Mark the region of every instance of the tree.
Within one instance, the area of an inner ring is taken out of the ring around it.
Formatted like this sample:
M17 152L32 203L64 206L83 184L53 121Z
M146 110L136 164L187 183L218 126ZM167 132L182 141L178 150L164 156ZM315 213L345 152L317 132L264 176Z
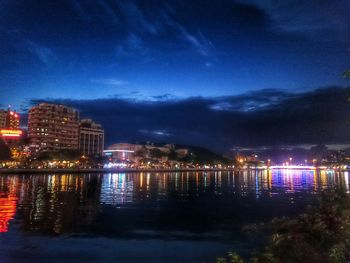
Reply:
M228 256L217 259L218 263L240 262L264 263L268 262L272 263L276 262L317 262L321 263L336 262L350 262L350 199L345 189L332 189L324 193L319 203L316 207L310 208L304 213L295 218L288 218L274 219L264 230L272 234L267 238L268 242L266 247L259 253L247 261L243 261L238 255L231 253Z
M168 159L171 160L177 161L178 159L178 153L176 151L172 150L171 150L168 155Z
M164 152L157 148L154 148L150 150L150 157L153 158L157 159L162 157L166 155Z
M148 153L148 151L146 147L144 145L143 147L135 152L135 156L138 157L143 158L147 157Z
M0 140L0 160L4 161L5 160L10 160L11 158L11 151L10 149L1 138Z
M346 70L343 74L343 76L349 83L350 81L350 69Z
M38 154L37 160L41 161L58 160L64 160L69 161L78 160L80 156L80 155L79 151L75 150L64 149L59 151L46 152L42 152Z

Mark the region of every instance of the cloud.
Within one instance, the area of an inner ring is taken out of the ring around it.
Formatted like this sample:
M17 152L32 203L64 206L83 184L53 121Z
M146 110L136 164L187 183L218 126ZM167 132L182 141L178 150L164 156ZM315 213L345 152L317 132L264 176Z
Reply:
M91 18L81 5L79 0L70 0L70 4L71 4L73 8L79 16L83 21L88 22L92 19Z
M211 41L206 38L201 31L197 31L197 33L190 33L190 30L180 23L175 20L171 15L167 10L169 10L169 6L168 8L161 11L161 16L163 19L165 24L172 27L178 34L181 38L191 45L192 47L196 49L199 54L203 56L209 56L210 52L210 51L214 49L214 46ZM172 12L174 12L173 9Z
M130 31L142 32L146 32L154 35L158 33L157 24L147 17L145 15L135 2L129 1L116 1L116 2L122 11L124 15L124 17L127 23L132 30Z
M117 57L134 57L145 56L147 55L149 51L148 49L145 45L143 40L137 35L133 33L130 33L120 44L116 46L115 50Z
M279 1L267 0L269 1L249 0L241 0L239 1L245 4L252 4L264 10L270 17L272 22L270 27L274 30L280 32L296 34L302 34L308 37L313 37L318 36L325 40L337 38L335 39L345 42L350 40L350 19L349 15L350 11L350 4L348 0L332 1L297 1L293 0Z
M34 55L43 63L48 66L50 66L56 62L57 61L57 57L56 55L51 48L46 47L38 44L32 41L27 41L26 44L27 47L30 52Z
M230 150L233 146L250 147L284 145L317 144L339 144L350 143L349 135L350 131L349 119L350 111L348 96L350 90L338 87L331 87L303 93L292 93L269 90L262 90L236 96L212 98L195 97L186 99L151 101L138 101L121 98L116 98L92 100L49 100L58 103L67 104L80 110L82 117L90 117L101 123L105 128L107 145L117 142L130 142L151 140L155 142L164 142L164 133L168 142L197 145L207 147L219 151ZM255 105L261 103L262 107L256 106L247 111L245 105ZM220 110L212 106L221 104ZM39 101L31 101L35 104Z
M187 40L197 51L200 55L205 56L209 56L210 52L214 47L212 43L206 38L204 36L201 32L198 32L196 36L190 33L182 27L181 26L181 31L180 29L183 38Z
M301 95L297 93L292 93L279 90L271 89L264 89L258 91L254 91L248 92L244 94L230 97L226 97L218 98L209 108L220 111L234 111L247 112L267 109L273 107L275 107L288 100Z
M139 132L142 133L146 134L151 135L151 137L155 136L160 137L167 137L171 135L170 133L169 133L165 130L154 130L140 129Z
M104 78L100 79L93 79L92 82L100 84L116 86L124 86L129 84L129 82L127 81L122 80L118 79L108 78Z
M172 94L169 93L165 94L156 96L152 96L152 100L160 101L164 101L175 100L176 98L177 97Z
M106 17L108 18L107 22L111 21L110 22L115 26L118 26L120 21L119 22L119 18L114 9L107 3L109 2L103 1L98 1L97 3L101 6L105 16Z

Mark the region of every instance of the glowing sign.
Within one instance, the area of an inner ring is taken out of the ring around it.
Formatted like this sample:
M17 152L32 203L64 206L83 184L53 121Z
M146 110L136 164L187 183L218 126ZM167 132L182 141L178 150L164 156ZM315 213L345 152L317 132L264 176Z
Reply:
M1 131L0 129L0 134L4 137L20 137L22 135L22 131L20 130L10 130L2 129Z

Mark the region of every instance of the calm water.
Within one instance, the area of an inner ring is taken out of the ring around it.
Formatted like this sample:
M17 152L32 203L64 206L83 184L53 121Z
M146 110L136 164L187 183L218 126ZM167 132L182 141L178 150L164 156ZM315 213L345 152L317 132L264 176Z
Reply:
M229 249L240 250L249 247L239 230L244 224L266 221L275 216L292 215L302 212L306 205L312 203L322 190L341 184L349 190L349 174L330 171L315 172L311 171L245 171L240 173L224 172L147 173L134 173L67 175L0 175L0 262L158 262L213 262L216 257L225 254Z

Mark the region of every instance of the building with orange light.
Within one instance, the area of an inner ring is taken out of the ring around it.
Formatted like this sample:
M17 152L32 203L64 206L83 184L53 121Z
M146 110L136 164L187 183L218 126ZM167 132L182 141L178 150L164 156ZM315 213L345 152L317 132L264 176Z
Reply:
M7 110L0 110L0 129L6 129L17 130L19 129L20 117L19 113L15 112L17 111Z
M30 140L32 149L33 147L38 151L55 151L65 149L74 150L78 150L79 146L79 112L72 108L62 105L58 105L46 103L42 103L29 109L28 122L28 136Z
M13 147L15 145L19 142L19 140L22 136L23 131L19 129L20 117L19 113L10 109L6 110L0 110L0 138L4 140L7 144Z

